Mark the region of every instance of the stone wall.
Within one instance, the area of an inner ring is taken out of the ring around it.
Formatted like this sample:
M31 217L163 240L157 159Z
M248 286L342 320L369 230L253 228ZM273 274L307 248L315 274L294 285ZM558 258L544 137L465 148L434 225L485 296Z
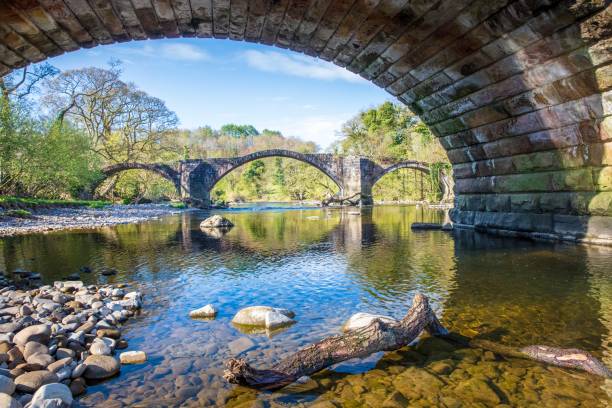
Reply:
M185 36L225 38L275 45L328 60L366 78L406 103L431 127L449 153L456 179L456 208L453 214L456 223L502 233L515 232L543 237L612 242L610 219L612 212L611 70L610 66L612 18L610 0L417 0L413 1L295 0L263 1L254 0L210 1L199 0L137 1L36 0L0 2L0 74L67 51L125 40Z

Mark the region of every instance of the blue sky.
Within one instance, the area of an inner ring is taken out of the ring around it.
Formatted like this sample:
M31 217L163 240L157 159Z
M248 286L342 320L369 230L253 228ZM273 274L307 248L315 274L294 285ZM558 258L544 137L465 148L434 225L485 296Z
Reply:
M217 128L226 123L251 124L260 130L265 128L279 130L288 136L296 136L304 140L313 141L324 149L333 141L342 123L361 110L394 98L383 90L344 69L327 62L289 51L273 47L227 40L199 39L171 39L133 42L101 46L91 49L72 52L50 59L50 63L62 70L87 66L105 66L112 57L123 61L123 79L134 83L143 90L166 101L168 107L176 112L184 129L207 125Z

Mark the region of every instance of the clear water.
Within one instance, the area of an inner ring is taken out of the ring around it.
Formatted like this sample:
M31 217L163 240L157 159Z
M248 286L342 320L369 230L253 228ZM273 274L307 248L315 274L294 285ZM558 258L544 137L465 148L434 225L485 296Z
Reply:
M90 387L79 405L103 407L140 406L226 406L239 407L318 406L503 406L608 406L612 397L612 383L583 373L544 366L534 362L502 358L477 350L458 350L434 339L426 339L418 346L379 354L365 360L347 362L278 393L264 393L228 385L222 378L224 360L239 354L261 368L324 336L338 333L346 318L359 311L403 317L417 291L429 296L446 326L465 335L479 336L510 345L542 344L586 349L612 366L612 251L607 248L541 243L492 237L469 231L410 231L411 222L440 222L443 214L409 206L380 206L356 216L345 210L307 209L268 204L219 212L237 225L224 236L211 236L199 230L199 222L211 213L191 212L141 224L77 231L20 236L0 240L0 270L11 272L19 268L41 272L48 283L88 266L95 270L105 266L119 269L119 275L108 278L95 273L81 275L85 282L131 282L146 294L144 313L123 327L130 349L146 351L149 357L147 364L123 367L120 376ZM296 311L297 324L276 333L242 333L229 322L238 309L252 305L278 306ZM190 320L187 312L211 302L221 311L214 321Z

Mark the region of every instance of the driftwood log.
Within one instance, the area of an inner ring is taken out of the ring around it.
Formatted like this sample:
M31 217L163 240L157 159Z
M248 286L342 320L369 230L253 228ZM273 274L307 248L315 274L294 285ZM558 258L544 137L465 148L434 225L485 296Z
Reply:
M442 325L431 308L427 297L417 293L406 316L397 323L386 323L377 319L367 326L341 335L331 336L300 350L267 369L257 369L252 367L243 359L231 359L227 361L224 377L228 382L264 390L276 390L292 383L302 376L308 376L335 364L354 358L362 358L377 352L395 350L412 343L424 331L466 347L473 347L489 350L504 356L530 359L562 367L579 369L608 378L612 377L612 372L600 361L585 351L574 349L561 349L544 346L531 346L518 349L484 340L472 339L453 333L449 333Z
M331 204L338 204L343 205L347 204L351 206L355 206L359 204L360 197L360 193L356 193L352 195L347 197L340 197L330 196L321 201L321 206L324 207L328 206Z

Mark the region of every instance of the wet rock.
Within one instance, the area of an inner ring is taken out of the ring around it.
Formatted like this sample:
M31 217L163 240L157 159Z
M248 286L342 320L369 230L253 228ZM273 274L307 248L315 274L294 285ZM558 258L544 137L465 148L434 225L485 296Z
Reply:
M397 376L393 381L393 386L406 398L410 400L414 399L418 399L425 395L437 394L439 391L445 384L439 377L423 369L422 369L412 367L407 369Z
M437 374L444 375L448 374L453 371L454 367L452 360L443 360L441 361L436 361L429 365L429 369L435 373Z
M15 383L17 391L20 391L30 393L34 392L43 385L58 382L58 378L55 374L50 372L46 370L39 370L24 373L15 379Z
M116 269L110 268L103 268L100 273L105 276L112 276L117 274L118 273Z
M365 313L360 312L353 315L347 320L343 326L343 331L347 332L353 330L368 326L373 320L378 319L385 323L389 324L393 324L399 322L393 318L388 316Z
M253 306L251 307L243 308L232 318L232 323L240 325L251 326L261 326L266 327L266 315L273 312L282 315L290 319L296 315L291 311L286 309L276 308L265 306ZM271 321L274 321L275 315Z
M84 379L82 378L76 378L70 383L70 387L69 387L71 392L74 397L79 396L85 393L87 389L86 383Z
M455 393L461 397L465 401L478 401L483 403L495 405L500 403L501 401L498 395L484 379L477 378L473 377L459 384L455 389Z
M11 395L14 393L15 389L15 384L13 380L12 379L5 376L0 376L0 393Z
M142 351L127 351L129 352L124 352L120 354L120 360L121 364L135 364L144 363L147 359L146 353Z
M245 337L241 337L227 344L229 348L231 354L234 356L252 348L255 344L249 338Z
M116 359L110 356L96 355L90 355L84 362L87 368L86 369L83 376L87 379L102 379L110 377L116 374L120 371L120 364Z
M199 228L229 228L234 226L234 224L226 218L219 215L214 215L202 221Z
M265 327L272 330L290 325L296 322L287 316L276 311L270 311L265 314Z
M211 304L209 304L197 309L189 312L189 316L192 318L213 318L216 316L217 312L216 308Z
M30 341L34 341L40 343L47 344L49 340L51 332L50 326L44 324L40 324L27 327L23 329L14 336L13 342L18 345L24 345Z
M52 384L47 384L40 387L34 394L30 404L30 408L70 408L73 401L72 391L65 385L60 383L54 383Z
M16 399L9 395L8 394L0 393L0 407L5 408L22 408L22 406Z

